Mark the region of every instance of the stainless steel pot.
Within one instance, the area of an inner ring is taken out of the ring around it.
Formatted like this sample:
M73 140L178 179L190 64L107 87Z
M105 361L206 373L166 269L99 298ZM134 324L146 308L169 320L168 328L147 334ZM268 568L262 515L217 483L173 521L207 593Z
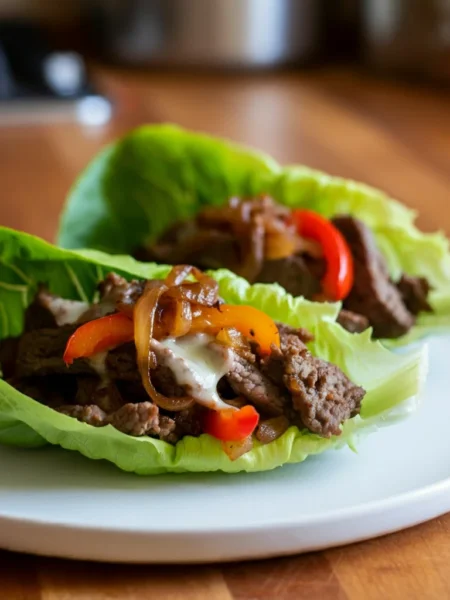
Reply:
M95 6L96 22L96 38L101 37L103 52L111 59L130 64L159 64L179 66L188 65L235 67L265 67L307 60L312 57L320 45L322 9L322 0L95 0L93 5L91 0L91 8Z
M367 64L380 70L428 76L450 82L450 0L364 0L362 14L362 38L364 42L364 58Z

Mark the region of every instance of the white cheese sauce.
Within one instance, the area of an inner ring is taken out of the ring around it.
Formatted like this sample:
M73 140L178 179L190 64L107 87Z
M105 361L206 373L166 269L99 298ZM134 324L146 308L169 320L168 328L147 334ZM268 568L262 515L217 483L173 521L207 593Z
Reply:
M206 334L196 334L194 335L187 335L180 338L167 338L160 342L153 341L154 350L160 361L171 370L178 384L182 386L188 386L192 396L198 403L208 408L215 410L234 409L222 400L217 391L217 385L220 379L230 370L232 363L232 355L228 348L217 345L210 345L214 338ZM166 351L158 352L162 347Z
M76 322L82 314L84 314L89 308L89 304L85 302L69 300L56 297L52 297L47 300L47 306L54 316L58 326L62 326L68 324L72 324Z

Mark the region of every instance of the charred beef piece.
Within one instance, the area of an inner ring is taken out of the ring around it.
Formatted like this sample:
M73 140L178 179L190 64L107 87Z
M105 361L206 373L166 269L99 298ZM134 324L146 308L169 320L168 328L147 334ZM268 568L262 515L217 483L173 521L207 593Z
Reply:
M320 278L315 276L312 269L308 264L308 262L314 263L314 259L308 261L303 257L299 255L292 255L292 256L276 260L265 260L261 270L255 281L259 283L277 283L283 287L286 291L294 296L302 296L309 298L321 292L321 287Z
M431 289L429 283L425 278L409 276L403 274L397 285L403 300L408 309L413 315L417 315L421 312L432 312L432 309L428 301L428 296Z
M403 335L408 332L414 323L414 318L407 308L398 289L390 280L386 264L376 245L374 237L366 225L350 216L343 216L333 219L334 224L344 236L350 247L354 261L354 283L351 291L344 302L344 308L353 312L361 314L368 318L375 336L381 338L395 338Z
M338 315L337 322L345 329L351 333L360 333L366 330L370 325L368 318L360 314L358 314L348 310L342 309Z

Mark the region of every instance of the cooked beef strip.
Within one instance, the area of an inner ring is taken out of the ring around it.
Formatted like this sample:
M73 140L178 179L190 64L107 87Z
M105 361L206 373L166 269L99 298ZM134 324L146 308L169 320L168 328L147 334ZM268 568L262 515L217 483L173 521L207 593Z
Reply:
M409 276L403 274L397 285L403 300L408 309L413 315L417 315L421 312L432 312L432 309L428 301L428 296L431 288L428 282L425 278Z
M124 344L109 352L106 359L106 367L108 376L112 379L137 383L143 389L140 376L137 365L136 350L133 342ZM156 368L151 371L152 381L157 390L166 396L177 397L185 396L187 392L183 387L177 384L171 370L163 364L158 364Z
M366 330L370 325L368 318L364 316L345 309L342 309L339 313L337 321L342 327L351 333L360 333Z
M56 328L57 326L55 316L48 306L48 292L45 286L41 285L38 290L31 304L30 304L25 312L25 331L31 331L36 329L51 328Z
M51 329L39 329L24 333L20 338L16 366L16 376L22 378L32 376L39 376L50 375L58 373L63 374L67 373L74 374L95 374L95 370L90 367L89 362L84 359L75 360L69 370L63 360L63 356L66 345L69 338L76 329L78 325L74 324Z
M149 401L136 404L132 403L127 404L111 415L110 422L114 427L124 433L134 436L153 435L158 434L160 430L159 423L159 408L152 402Z
M122 277L114 273L109 273L104 281L100 283L98 287L100 294L100 303L110 303L115 309L126 310L132 310L137 301L142 294L147 281L139 280L134 280L128 281Z
M283 287L286 291L294 296L302 296L309 298L321 292L321 284L320 279L314 275L303 257L299 255L293 255L288 257L276 260L265 260L262 268L254 282L263 283L277 283Z
M169 239L161 239L151 248L141 248L134 255L140 260L152 261L165 264L192 264L201 269L216 269L224 267L232 269L238 265L240 260L239 246L234 235L229 232L212 229L200 230L193 228L187 223L182 223L170 231ZM175 235L177 239L173 239Z
M354 261L354 283L351 292L344 301L344 308L353 312L361 314L368 318L373 328L374 336L381 338L395 338L407 333L414 323L414 318L405 305L398 289L390 280L385 260L377 248L373 234L366 225L350 216L343 216L332 219L334 224L344 236L350 247Z
M106 381L94 376L78 376L77 381L78 385L74 403L80 405L86 405L93 404L97 405L104 411L109 414L117 410L124 405L124 401L119 390L113 381Z
M138 436L149 435L173 443L177 441L178 437L175 432L176 424L174 420L167 416L159 414L159 408L150 401L136 403L129 403L124 405L111 414L107 414L99 405L82 405L78 404L72 405L63 405L56 407L56 410L61 413L75 418L80 421L96 427L102 427L110 424L123 433L134 436Z
M198 404L194 404L193 406L185 410L175 413L173 418L176 424L175 433L178 439L186 435L189 435L197 437L203 432L203 417L205 413L205 409Z
M233 363L229 373L226 376L228 382L236 394L244 396L252 404L264 415L271 416L278 416L283 414L284 408L286 401L286 393L271 382L259 369L237 353L233 352Z
M261 360L261 367L264 373L273 381L279 384L283 383L291 395L293 409L298 413L302 424L311 431L326 437L333 435L339 435L341 423L358 413L361 401L365 393L362 388L353 384L341 370L336 366L312 355L303 343L298 335L284 332L281 336L281 349L273 346L271 355ZM293 417L288 411L291 421Z
M293 335L299 338L301 342L306 343L310 342L314 340L314 335L308 330L304 328L297 328L277 322L276 325L278 330L280 334L281 339L285 338L285 336L289 335Z
M136 362L136 350L133 343L125 344L109 352L106 358L106 381L101 380L87 359L78 359L68 368L61 359L67 342L77 325L28 330L20 339L14 376L20 378L20 385L35 389L29 394L40 399L49 395L46 386L34 383L57 377L71 382L63 400L60 393L49 402L52 406L58 405L60 410L81 420L100 426L109 422L119 429L132 435L152 435L174 442L184 435L198 435L202 430L202 408L197 405L174 415L160 414L159 410L149 399L141 382ZM220 384L232 404L236 397L257 407L263 417L288 417L289 421L326 436L339 433L339 424L357 412L364 392L350 382L338 368L312 356L304 345L314 338L307 330L278 324L282 345L270 357L261 360L254 348L248 347L241 352L233 351L232 367ZM142 292L144 283L128 282L118 276L110 275L99 287L101 295L100 303L110 307L123 303L128 307L132 306ZM152 380L159 391L168 396L186 396L190 391L176 384L173 374L158 351L158 367L152 371ZM38 299L42 304L42 293Z
M108 376L115 380L131 381L140 381L140 377L136 360L136 349L133 342L129 342L109 351L106 358L106 369Z
M77 378L74 376L60 375L52 375L44 377L31 377L23 379L13 379L8 381L8 383L24 394L51 408L56 408L61 405L70 403L74 400L77 388Z
M17 355L18 355L19 343L19 338L15 337L8 337L0 340L0 370L1 376L5 379L10 379L15 376Z
M108 416L99 406L93 405L87 405L83 406L77 405L64 405L57 408L56 410L61 413L75 418L81 422L97 427L102 427L108 424Z

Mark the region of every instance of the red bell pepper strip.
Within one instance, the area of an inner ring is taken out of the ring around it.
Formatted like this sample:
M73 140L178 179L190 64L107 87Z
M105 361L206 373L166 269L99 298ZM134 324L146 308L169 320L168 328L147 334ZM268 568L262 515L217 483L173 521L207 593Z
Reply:
M353 285L354 275L353 258L349 247L345 239L337 228L328 220L313 211L300 209L293 211L292 215L300 236L317 241L321 245L326 262L326 272L322 282L323 291L329 300L335 301L344 299L349 293Z
M198 331L216 333L225 328L233 328L241 332L244 336L258 344L261 354L270 354L272 344L278 347L280 346L280 337L277 327L272 319L268 315L253 307L244 305L230 305L224 304L216 308L202 308L200 314L194 317L192 323L191 332L194 333Z
M68 365L72 364L75 359L83 357L88 357L97 353L105 351L119 345L134 340L134 328L133 321L128 317L121 313L116 313L90 321L80 326L72 335L69 339L63 357L64 362Z
M250 405L247 405L238 410L233 409L217 411L210 410L206 415L204 425L205 432L223 441L239 441L243 440L252 434L259 421L259 415L254 407Z

